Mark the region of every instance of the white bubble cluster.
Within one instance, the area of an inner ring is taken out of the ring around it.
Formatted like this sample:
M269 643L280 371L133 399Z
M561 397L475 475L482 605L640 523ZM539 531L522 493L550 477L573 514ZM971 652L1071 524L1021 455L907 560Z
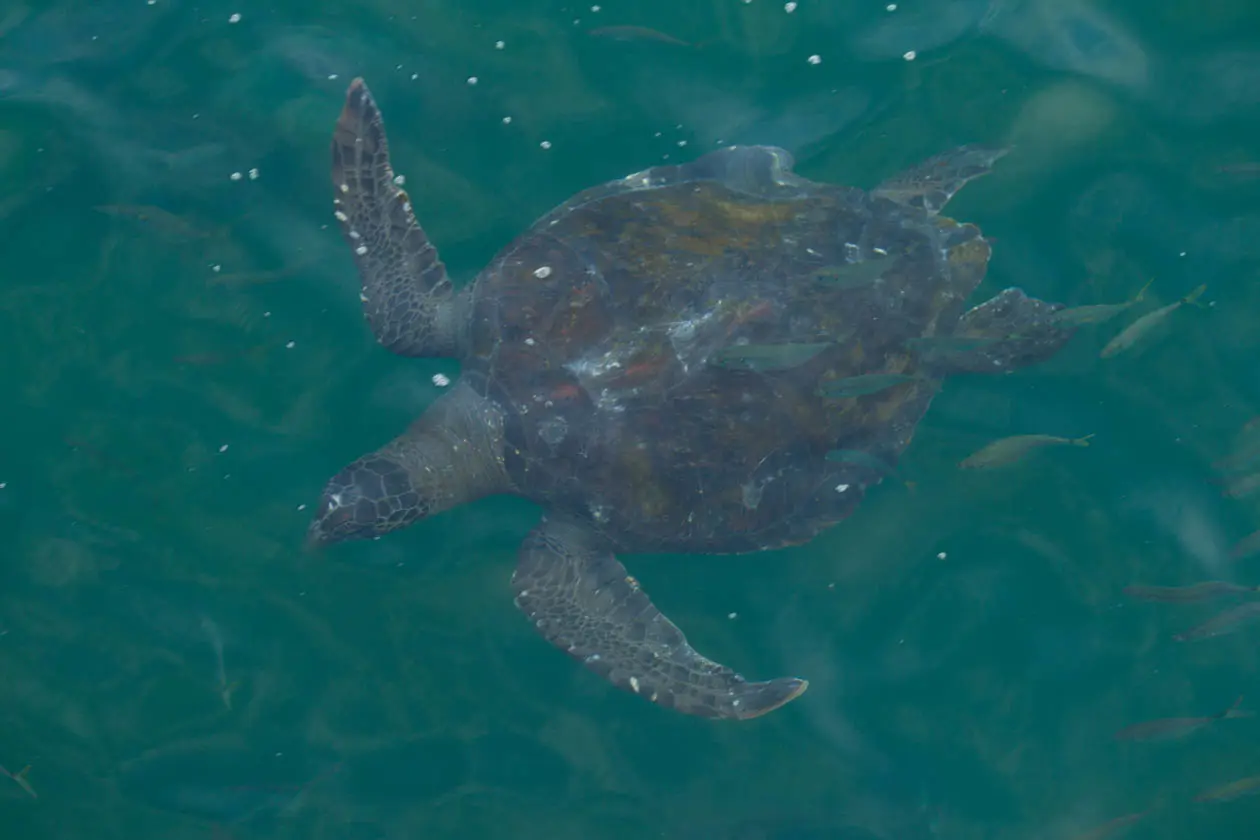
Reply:
M809 56L807 60L809 64L813 65L817 65L821 63L821 56L817 54Z
M450 378L441 373L433 374L432 381L435 386L441 388L447 387L450 383Z

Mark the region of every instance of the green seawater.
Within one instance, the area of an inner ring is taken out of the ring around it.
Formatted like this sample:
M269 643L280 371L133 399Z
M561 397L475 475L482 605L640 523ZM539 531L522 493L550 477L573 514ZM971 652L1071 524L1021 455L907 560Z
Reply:
M450 838L626 840L1068 840L1122 815L1154 810L1127 830L1129 838L1252 838L1260 798L1196 804L1200 792L1260 772L1260 721L1228 719L1172 743L1117 743L1111 734L1137 721L1260 705L1257 629L1187 644L1171 640L1219 607L1128 602L1123 586L1221 579L1260 584L1260 558L1231 559L1229 546L1260 526L1259 496L1226 497L1215 462L1250 445L1242 426L1260 411L1260 6L1249 0L902 0L747 2L496 0L207 0L5 0L0 12L0 763L39 795L0 775L0 838L400 840ZM541 640L513 606L508 583L517 546L541 511L522 499L485 499L377 541L303 553L303 532L323 482L346 462L392 438L439 394L433 375L459 376L456 362L396 358L376 345L361 318L354 267L331 214L328 141L349 79L366 76L386 115L395 164L456 282L466 282L512 237L575 191L658 163L687 161L723 142L783 145L806 177L866 187L941 150L971 141L1015 148L948 208L994 239L993 260L976 302L1008 285L1070 305L1122 302L1154 278L1139 308L1081 334L1051 362L1007 376L951 378L897 468L913 486L886 480L851 518L803 547L738 557L625 557L628 568L698 649L756 679L796 674L812 681L803 698L756 722L718 723L682 717L612 688ZM1093 437L1089 448L1048 449L1004 470L960 472L955 464L991 439L1020 432ZM1101 346L1141 313L1172 302L1203 282L1207 307L1185 307L1135 351L1100 361ZM619 40L589 29L644 26L684 44L640 32Z

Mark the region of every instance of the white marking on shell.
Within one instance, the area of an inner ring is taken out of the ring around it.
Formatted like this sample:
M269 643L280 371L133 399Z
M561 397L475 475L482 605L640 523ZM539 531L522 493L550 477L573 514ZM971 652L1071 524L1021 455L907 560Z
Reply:
M360 256L366 255L368 251L367 245L360 245L355 249L355 253Z

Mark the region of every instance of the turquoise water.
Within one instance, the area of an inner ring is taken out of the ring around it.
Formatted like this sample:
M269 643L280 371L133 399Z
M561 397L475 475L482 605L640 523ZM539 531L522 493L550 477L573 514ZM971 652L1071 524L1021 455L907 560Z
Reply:
M1260 525L1259 496L1226 497L1219 462L1254 442L1242 426L1259 412L1260 7L1248 2L1089 3L1084 0L821 2L601 3L512 2L10 2L0 9L0 336L0 527L0 761L39 796L0 776L0 835L27 838L637 838L768 840L1077 837L1116 817L1155 809L1128 829L1131 838L1248 837L1260 815L1260 798L1197 804L1201 792L1259 772L1260 720L1224 720L1171 743L1116 742L1112 732L1140 720L1219 713L1240 695L1258 709L1256 630L1181 645L1171 639L1219 607L1129 601L1123 586L1216 579L1260 583L1259 558L1230 558L1230 546ZM700 649L758 679L794 673L812 680L803 698L760 720L734 724L683 718L611 688L540 640L513 606L508 582L517 546L540 512L525 500L487 499L380 540L304 554L302 534L325 478L394 435L439 394L433 375L458 376L455 362L394 358L376 345L361 319L353 264L331 216L327 142L348 80L362 74L374 88L418 215L461 284L528 223L579 189L664 161L688 160L720 143L774 143L792 151L803 176L867 187L931 154L964 142L1011 143L1015 150L949 207L995 240L984 296L1010 285L1071 305L1124 301L1153 279L1140 308L1082 333L1052 362L1005 377L950 379L899 467L914 486L885 481L852 518L803 547L740 557L626 557L628 568ZM1027 432L1094 437L1089 448L1050 449L1002 471L959 472L957 462L992 438ZM1185 307L1134 351L1100 361L1100 348L1139 314L1173 302L1203 282L1207 307ZM589 30L622 24L651 28L619 39Z

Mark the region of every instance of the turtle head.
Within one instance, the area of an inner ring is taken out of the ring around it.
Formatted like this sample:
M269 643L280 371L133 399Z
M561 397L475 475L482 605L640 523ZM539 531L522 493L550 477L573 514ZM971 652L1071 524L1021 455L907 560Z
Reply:
M328 481L322 494L315 517L308 528L307 546L311 548L348 540L372 538L408 525L430 513L431 503L415 485L407 468L401 463L380 453L376 453L357 460Z

